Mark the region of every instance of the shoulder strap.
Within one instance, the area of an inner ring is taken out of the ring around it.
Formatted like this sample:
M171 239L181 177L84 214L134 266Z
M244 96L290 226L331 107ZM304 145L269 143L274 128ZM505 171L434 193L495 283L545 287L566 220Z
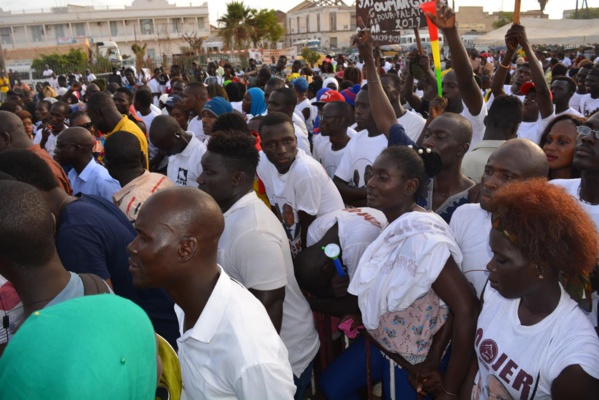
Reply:
M109 293L110 292L106 284L101 278L93 274L82 273L78 274L81 279L84 287L84 296L91 295Z

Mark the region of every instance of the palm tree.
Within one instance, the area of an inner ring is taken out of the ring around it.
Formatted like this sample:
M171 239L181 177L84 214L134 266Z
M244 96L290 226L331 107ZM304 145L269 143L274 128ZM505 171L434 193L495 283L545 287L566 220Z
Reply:
M538 0L540 7L542 13L543 13L545 8L548 1L549 0Z
M136 58L136 67L138 72L141 71L142 65L143 67L145 53L146 51L147 43L144 43L141 47L138 43L134 43L131 47L132 52L135 54Z
M227 5L227 13L222 17L217 20L222 26L218 34L223 38L225 48L229 48L238 49L247 48L248 42L251 36L252 26L251 22L253 15L253 10L248 7L241 1L233 1Z

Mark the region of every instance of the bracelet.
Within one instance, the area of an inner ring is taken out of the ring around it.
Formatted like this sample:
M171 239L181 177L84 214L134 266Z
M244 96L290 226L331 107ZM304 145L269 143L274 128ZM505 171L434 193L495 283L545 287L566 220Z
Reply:
M380 80L367 80L367 83L380 83Z
M508 66L503 65L500 61L499 64L499 65L504 68L506 69L510 69L512 67L508 65Z
M441 386L441 390L446 394L453 397L458 397L458 394L455 394L448 391L443 387L445 386Z

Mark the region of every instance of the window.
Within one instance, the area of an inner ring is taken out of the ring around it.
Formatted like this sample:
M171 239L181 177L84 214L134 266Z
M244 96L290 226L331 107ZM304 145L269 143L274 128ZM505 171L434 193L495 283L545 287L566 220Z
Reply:
M150 57L150 59L155 60L156 58L156 50L153 48L151 48L146 50L146 57Z
M53 28L54 30L54 35L56 39L65 37L65 33L64 24L56 24L58 25L49 26L48 25L47 30Z
M6 27L4 28L0 28L0 39L3 45L11 45L12 43L12 36L10 27Z
M317 19L317 32L320 32L321 31L320 24L320 14L318 14L316 15Z
M74 32L75 36L86 36L86 32L85 25L84 23L76 23L71 25L74 29Z
M356 31L357 27L356 22L356 15L355 13L351 13L350 16L350 30L352 31Z
M205 19L203 18L198 18L198 29L202 30L205 29L206 29L205 26Z
M310 25L309 16L310 15L306 16L306 32L309 32L310 30Z
M296 19L297 27L297 33L300 33L301 32L300 27L300 19L299 15Z
M175 33L180 33L181 31L182 23L181 18L172 18L172 32ZM200 19L198 19L198 26L199 28L199 23Z
M110 21L110 28L111 36L114 37L118 37L119 35L118 22L116 21Z
M142 19L144 20L140 20L140 29L142 34L153 34L154 32L153 21L150 19Z
M330 40L330 47L333 48L337 48L338 44L337 43L337 37L331 37Z
M45 40L44 35L43 27L41 25L38 25L34 26L29 26L31 39L34 42L42 42Z
M330 13L330 31L335 31L337 30L337 26L336 13Z

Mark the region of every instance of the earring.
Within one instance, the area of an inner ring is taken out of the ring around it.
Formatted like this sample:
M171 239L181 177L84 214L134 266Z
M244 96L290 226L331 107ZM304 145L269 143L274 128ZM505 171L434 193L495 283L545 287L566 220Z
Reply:
M541 268L537 265L536 268L539 275L538 276L539 279L544 279L543 275L542 274Z

